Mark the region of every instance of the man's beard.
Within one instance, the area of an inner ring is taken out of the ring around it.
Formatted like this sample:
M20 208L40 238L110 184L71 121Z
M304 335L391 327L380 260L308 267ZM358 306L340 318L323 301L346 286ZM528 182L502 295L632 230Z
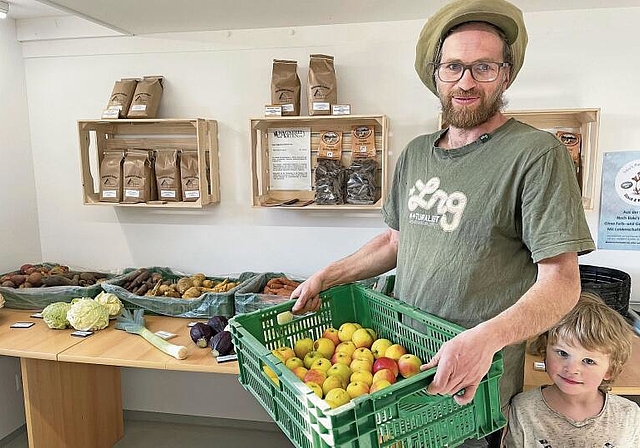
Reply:
M461 129L470 129L478 126L488 121L494 115L506 106L506 101L500 88L497 88L488 99L483 92L475 89L468 91L464 91L459 89L450 91L446 97L440 96L440 100L443 114L443 121L449 125ZM473 107L463 106L457 109L453 105L453 98L456 97L467 97L478 96L481 103Z

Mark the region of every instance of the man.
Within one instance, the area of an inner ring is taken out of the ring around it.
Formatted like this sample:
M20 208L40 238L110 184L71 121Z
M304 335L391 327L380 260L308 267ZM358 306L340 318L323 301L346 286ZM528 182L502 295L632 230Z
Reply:
M318 309L318 292L335 285L378 275L396 267L395 297L469 329L447 342L423 368L438 367L428 392L443 394L465 393L454 398L460 404L470 403L496 352L503 350L505 370L501 384L501 399L504 406L522 388L525 340L549 328L574 306L581 290L577 256L595 249L586 221L573 165L566 148L550 134L505 117L500 111L504 102L502 96L523 64L527 35L521 11L505 0L457 0L442 8L424 26L416 47L416 70L426 86L440 98L446 129L410 141L397 162L390 194L382 212L389 228L350 256L328 266L311 276L291 294L297 300L293 312Z

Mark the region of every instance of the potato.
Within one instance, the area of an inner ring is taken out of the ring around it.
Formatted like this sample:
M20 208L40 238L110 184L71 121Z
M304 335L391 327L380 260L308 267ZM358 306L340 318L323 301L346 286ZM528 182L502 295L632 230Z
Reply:
M35 287L40 287L42 283L42 279L43 277L41 273L36 271L34 271L28 276L26 281L27 281L32 285Z

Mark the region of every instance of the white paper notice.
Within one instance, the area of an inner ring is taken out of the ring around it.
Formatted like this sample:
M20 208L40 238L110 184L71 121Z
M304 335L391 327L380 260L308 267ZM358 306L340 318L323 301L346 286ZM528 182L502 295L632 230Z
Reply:
M276 128L268 130L269 159L270 171L270 186L272 190L311 190L311 128Z

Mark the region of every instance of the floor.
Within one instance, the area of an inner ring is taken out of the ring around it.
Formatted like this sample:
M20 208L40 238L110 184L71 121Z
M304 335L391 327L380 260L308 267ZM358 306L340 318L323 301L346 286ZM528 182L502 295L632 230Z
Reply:
M262 448L289 448L293 446L286 436L274 426L273 430L239 428L240 427L218 427L153 421L131 420L125 419L125 433L124 438L114 445L114 448L181 448L202 446L215 447L254 448L258 446ZM28 448L26 429L14 439L5 444L0 443L1 448Z

